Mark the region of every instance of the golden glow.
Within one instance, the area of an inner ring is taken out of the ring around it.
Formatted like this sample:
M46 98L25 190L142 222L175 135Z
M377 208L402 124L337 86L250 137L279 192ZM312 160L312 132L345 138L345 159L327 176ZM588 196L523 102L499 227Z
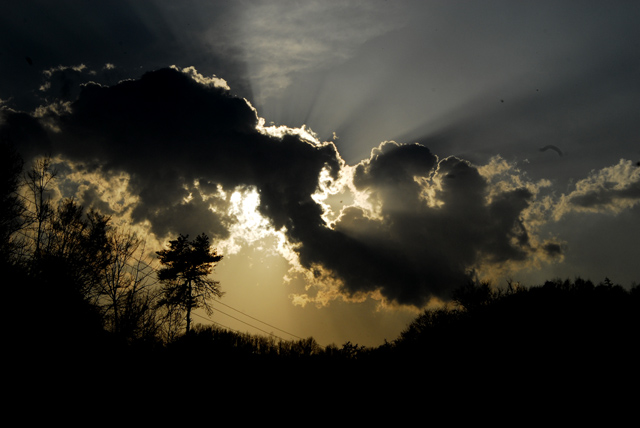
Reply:
M260 198L257 189L253 186L248 187L239 187L234 190L229 197L229 204L228 213L235 221L230 227L230 238L220 243L219 248L226 254L238 253L242 245L250 245L267 237L277 232L271 226L268 220L261 215L258 210L260 203Z
M298 128L291 128L283 125L277 126L275 125L265 126L266 122L264 118L259 117L256 129L263 134L278 138L282 138L286 135L293 135L297 136L302 140L315 145L320 145L322 144L315 133L308 127L305 124Z
M206 77L199 73L197 71L193 66L181 69L173 64L170 68L180 71L185 74L189 76L194 80L199 83L205 86L220 88L230 90L230 88L225 80L214 75L210 77Z

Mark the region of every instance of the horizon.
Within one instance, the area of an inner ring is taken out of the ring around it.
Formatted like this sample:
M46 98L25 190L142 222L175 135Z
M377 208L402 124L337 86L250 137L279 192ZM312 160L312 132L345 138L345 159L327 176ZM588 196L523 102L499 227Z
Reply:
M161 2L138 3L123 0L104 5L37 2L7 6L0 29L0 135L13 141L27 162L49 153L60 174L54 197L69 197L112 216L115 224L130 227L144 237L149 255L180 234L207 234L223 258L213 273L225 293L212 317L197 313L202 320L243 332L316 339L321 345L351 343L372 347L394 339L424 308L440 305L461 282L475 277L503 287L508 279L531 287L552 279L580 277L598 283L607 279L628 288L637 283L637 244L640 233L640 87L637 81L640 4L621 2L577 8L570 2L544 2L526 5L502 1L444 3L404 1L333 4L315 1L271 3L257 0L236 4L194 1L181 8Z

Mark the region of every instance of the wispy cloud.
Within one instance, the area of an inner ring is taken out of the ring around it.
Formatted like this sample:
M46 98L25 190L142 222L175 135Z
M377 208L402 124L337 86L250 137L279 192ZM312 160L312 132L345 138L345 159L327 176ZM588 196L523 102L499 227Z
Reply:
M373 38L400 26L402 22L399 13L400 9L391 2L376 1L364 2L355 1L329 2L316 0L303 2L292 0L276 2L257 0L242 3L241 9L232 14L232 22L226 26L226 32L221 33L216 29L211 29L211 34L205 37L216 50L226 56L236 56L246 64L249 79L258 104L289 86L298 73L322 70L340 63L353 55L356 49Z

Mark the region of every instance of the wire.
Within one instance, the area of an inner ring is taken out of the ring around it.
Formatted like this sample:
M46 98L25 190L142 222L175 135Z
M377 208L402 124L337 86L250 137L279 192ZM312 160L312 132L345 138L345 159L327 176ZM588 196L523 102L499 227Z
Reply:
M230 317L251 327L264 333L275 337L283 341L286 340L272 333L266 331L255 326L245 322L239 319L218 310L218 312L219 312ZM238 332L238 331L222 325L208 318L198 314L195 313L193 314L201 318L222 326L227 329L230 330Z
M289 335L298 339L303 339L303 338L294 334L279 328L243 312L217 300L212 301L218 303L243 315L270 327ZM245 324L260 331L273 336L280 338L273 334L239 319L217 309L218 312ZM147 263L148 268L157 273L158 273L158 269L154 267ZM200 317L209 321L218 324L214 321L197 314L194 314ZM152 262L157 262L157 260L153 260Z
M254 320L262 323L270 327L287 334L291 336L299 339L303 339L303 338L274 326L258 319L242 312L230 306L219 301L215 301L213 302L218 303L235 311ZM224 314L224 312L223 312L219 310L217 311L220 312ZM225 314L226 315L232 317L229 315Z
M196 316L210 322L226 329L234 332L239 333L239 331L231 328L218 322L214 321L209 318L208 318L196 313L192 313L192 315Z

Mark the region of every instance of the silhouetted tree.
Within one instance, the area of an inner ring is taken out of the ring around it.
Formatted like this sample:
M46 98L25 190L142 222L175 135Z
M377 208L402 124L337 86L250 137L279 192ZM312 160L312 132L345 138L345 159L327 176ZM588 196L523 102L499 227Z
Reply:
M13 255L16 245L15 234L24 227L24 223L25 205L18 193L23 165L22 159L12 146L7 143L0 143L0 256L3 262L9 262L9 258Z
M90 209L85 215L84 208L72 199L63 199L58 205L51 216L50 222L41 228L45 233L40 238L37 259L47 259L65 266L67 270L67 275L74 278L74 283L80 287L80 292L88 299L93 300L96 290L102 279L102 273L110 263L111 253L111 248L108 237L109 224L110 218Z
M54 213L50 199L49 194L52 185L58 172L52 167L50 158L49 156L36 160L29 171L25 174L25 184L29 194L30 202L34 205L30 210L30 221L34 226L34 255L38 257L40 250L46 225Z
M150 340L156 338L159 328L159 324L153 302L155 298L155 291L149 281L152 271L148 265L142 261L142 255L144 251L144 242L133 232L124 232L113 228L108 231L109 259L102 272L101 279L94 291L96 302L102 311L107 329L118 336L127 340Z
M308 357L313 356L319 354L321 349L319 344L315 340L313 337L311 337L304 339L300 339L297 341L293 342L292 348L296 356L303 357Z
M471 311L491 303L500 293L496 290L492 289L491 284L486 281L469 281L468 283L454 290L453 295L453 301L466 309L466 310Z
M48 320L47 327L51 339L58 347L82 347L92 341L96 344L104 338L103 320L98 307L93 300L94 291L101 280L101 273L109 261L110 250L106 236L108 218L92 211L85 215L82 207L69 198L61 201L44 222L40 224L37 231L40 235L39 241L34 235L33 252L28 271L30 285L27 291L33 295L38 314Z
M214 265L221 260L222 256L217 254L215 249L211 250L209 239L204 233L196 237L193 241L189 241L188 235L181 235L176 239L169 242L169 248L157 252L161 263L165 266L158 271L158 278L163 284L163 297L160 304L186 314L186 332L189 333L191 325L191 313L193 309L202 307L211 315L212 309L208 302L213 298L222 296L219 283L209 277L213 270Z

